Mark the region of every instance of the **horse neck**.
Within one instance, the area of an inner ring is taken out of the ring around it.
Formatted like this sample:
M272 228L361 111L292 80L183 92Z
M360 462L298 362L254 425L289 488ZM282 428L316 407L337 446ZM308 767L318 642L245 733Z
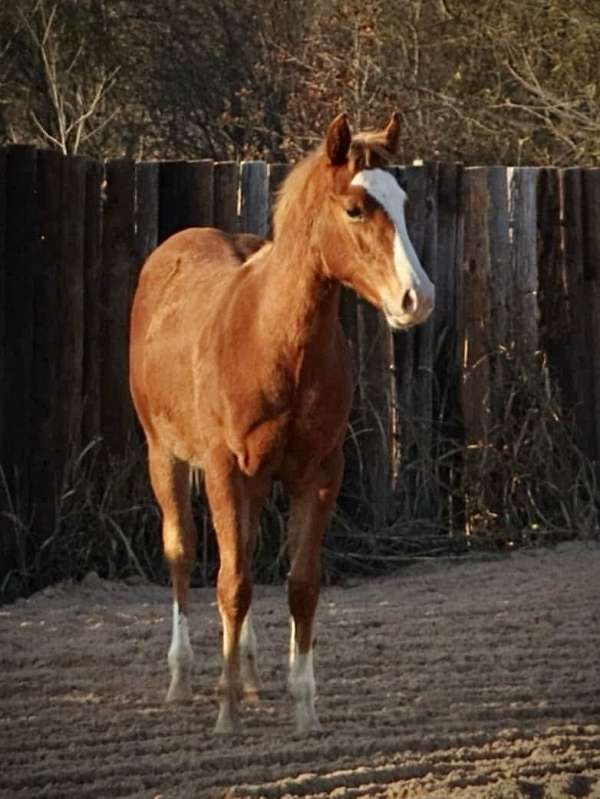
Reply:
M270 334L280 347L294 351L312 346L321 346L334 335L338 317L339 295L339 284L324 275L320 255L315 247L289 247L289 240L275 241L264 267L264 285L261 291L261 324L267 326Z

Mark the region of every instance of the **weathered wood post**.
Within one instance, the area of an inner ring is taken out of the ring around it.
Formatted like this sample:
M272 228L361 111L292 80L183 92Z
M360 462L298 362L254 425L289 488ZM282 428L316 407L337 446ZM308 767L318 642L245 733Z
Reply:
M238 219L238 198L239 166L237 162L228 161L215 163L214 182L214 225L225 232L232 233L237 232L239 226Z
M242 161L240 169L240 232L247 232L263 237L267 236L269 228L269 196L267 164L262 161Z
M511 268L510 275L512 283L510 295L512 334L516 353L523 363L528 363L534 357L539 345L538 334L539 312L537 298L538 285L537 218L537 184L540 171L536 168L521 167L508 169L510 220L512 234L511 247Z
M600 168L583 170L583 193L584 279L589 311L586 316L589 321L589 340L588 345L592 368L593 382L592 386L593 392L589 400L592 404L595 423L595 459L600 458Z
M578 445L589 458L596 458L596 421L594 403L590 400L594 395L594 364L590 349L590 340L591 312L586 274L584 265L585 261L583 206L584 201L582 172L581 168L569 168L562 172L564 232L565 273L569 302L569 312L570 329L569 333L573 399L575 414Z
M61 255L58 279L59 291L59 317L61 321L59 339L58 389L60 400L60 411L58 423L63 463L67 463L81 451L83 383L84 333L84 263L85 241L85 199L87 160L81 157L71 156L62 161L61 230Z
M102 354L101 335L102 313L99 297L102 285L103 252L102 247L103 221L102 184L104 178L104 165L96 161L89 161L87 165L85 197L84 284L83 396L82 443L84 447L101 436L101 364Z
M104 209L102 302L103 313L102 324L101 398L102 434L109 451L116 455L124 454L133 426L133 413L128 384L128 341L129 317L132 294L132 274L136 263L135 216L135 164L129 159L120 159L106 163L106 197Z
M2 310L5 339L3 350L4 360L4 378L0 391L2 397L3 427L1 459L5 482L0 486L3 515L1 521L4 563L7 571L14 567L25 575L27 564L27 541L16 517L29 520L31 510L30 471L32 448L30 429L33 408L32 399L34 349L35 283L40 264L39 253L40 240L37 183L37 152L33 147L25 145L13 145L6 150L5 185L6 192L3 283L4 303Z

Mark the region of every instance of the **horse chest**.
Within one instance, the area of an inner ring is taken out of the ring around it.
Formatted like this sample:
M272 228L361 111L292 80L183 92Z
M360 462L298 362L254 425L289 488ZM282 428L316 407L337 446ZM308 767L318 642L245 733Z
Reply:
M229 448L236 456L240 467L245 474L252 475L264 470L277 474L284 470L284 464L295 463L295 470L305 463L317 462L338 446L344 434L350 407L348 384L349 380L344 369L333 367L325 376L320 371L318 378L311 374L305 375L294 385L292 381L280 386L277 392L270 394L259 388L245 394L242 401L233 403L229 415Z

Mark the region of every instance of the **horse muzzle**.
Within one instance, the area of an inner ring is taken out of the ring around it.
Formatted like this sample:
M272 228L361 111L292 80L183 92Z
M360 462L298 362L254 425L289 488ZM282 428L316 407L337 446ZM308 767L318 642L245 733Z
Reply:
M422 291L411 288L405 291L399 304L385 301L383 308L387 322L394 329L409 329L426 321L430 316L435 304L435 290L432 284Z

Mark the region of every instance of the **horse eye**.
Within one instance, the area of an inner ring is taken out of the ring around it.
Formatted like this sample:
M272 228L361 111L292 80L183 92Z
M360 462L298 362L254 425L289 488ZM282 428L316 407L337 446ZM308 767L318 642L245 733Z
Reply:
M361 218L363 213L361 207L356 206L346 209L347 214L350 219L357 220Z

